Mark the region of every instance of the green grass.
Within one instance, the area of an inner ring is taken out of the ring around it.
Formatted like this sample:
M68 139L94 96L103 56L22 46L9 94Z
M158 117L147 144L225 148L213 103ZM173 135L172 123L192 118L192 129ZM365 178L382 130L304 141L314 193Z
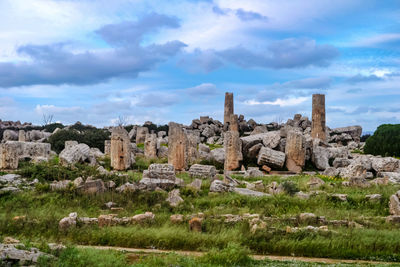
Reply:
M212 150L219 148L223 148L225 146L218 144L207 144L211 151Z
M153 158L149 159L143 156L137 156L133 165L133 169L140 171L147 170L150 165L154 163L168 163L168 159L166 158Z
M261 179L266 186L274 181L286 185L288 193L259 198L242 196L234 193L226 193L218 194L209 192L210 181L204 180L200 192L187 188L180 189L184 202L174 209L166 202L167 192L136 192L125 194L119 194L112 192L90 196L77 194L73 191L59 192L50 192L43 190L26 191L18 194L7 194L0 196L0 237L10 236L31 242L49 241L70 244L106 245L141 248L153 247L163 249L208 251L213 252L222 250L249 249L251 253L358 259L378 259L392 261L400 261L400 232L397 226L387 224L384 217L389 215L388 205L389 197L399 189L399 185L374 186L367 188L350 188L341 185L341 180L333 177L319 176L327 183L319 189L321 193L306 200L291 196L290 193L299 190L312 193L307 186L310 176L301 175L288 177L271 176L245 179L250 182ZM78 212L78 217L95 217L112 212L104 207L104 202L115 201L123 210L118 212L118 217L129 216L150 211L156 214L155 222L142 225L131 225L100 228L96 226L80 226L67 232L59 232L58 221L72 212ZM327 220L342 220L355 221L365 226L360 229L329 225L330 232L318 232L302 231L295 233L286 233L286 227L307 226L297 221L296 216L304 212L311 212L319 216L325 216ZM222 214L243 214L256 213L267 217L267 228L252 234L247 222L225 223L216 217ZM187 222L173 225L168 218L173 214L191 215L199 212L205 213L202 233L190 232ZM118 183L137 181L141 180L141 173L129 170ZM196 260L191 267L203 264L225 265L210 255L207 261ZM339 202L328 196L334 193L348 194L348 202ZM377 202L367 202L364 195L380 193L383 198ZM189 184L192 180L185 172L176 175ZM26 215L26 220L14 221L12 217ZM163 262L169 257L152 259ZM242 176L233 176L239 180L244 180ZM181 261L192 264L188 258ZM89 171L83 168L81 172ZM226 259L233 258L227 255ZM38 173L34 171L26 173Z
M51 258L47 257L43 257L39 258L38 266L42 267L63 266L70 266L83 267L87 266L100 267L117 266L146 267L163 266L168 267L172 266L191 267L238 266L306 266L347 266L350 264L336 264L310 263L294 261L255 260L248 256L249 250L241 247L233 243L221 250L212 250L206 254L198 257L190 256L185 256L173 253L152 254L140 253L132 253L119 251L105 250L99 250L87 248L81 248L69 247L59 252L52 253L55 257Z
M137 148L144 149L144 143L139 143L138 145L137 143Z

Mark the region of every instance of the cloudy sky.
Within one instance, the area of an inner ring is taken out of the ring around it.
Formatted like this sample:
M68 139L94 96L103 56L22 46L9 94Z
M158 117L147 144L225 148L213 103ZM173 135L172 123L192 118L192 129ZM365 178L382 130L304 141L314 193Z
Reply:
M373 131L381 123L400 123L400 1L340 0L257 0L170 1L134 0L0 0L0 119L5 120L17 120L43 124L43 114L55 116L53 120L68 124L78 121L99 126L115 124L118 117L124 117L128 123L141 124L148 120L161 125L172 121L188 124L195 118L205 114L222 121L224 92L234 92L235 112L260 122L285 121L297 112L311 117L311 94L326 93L327 125L335 127L359 124L367 131Z

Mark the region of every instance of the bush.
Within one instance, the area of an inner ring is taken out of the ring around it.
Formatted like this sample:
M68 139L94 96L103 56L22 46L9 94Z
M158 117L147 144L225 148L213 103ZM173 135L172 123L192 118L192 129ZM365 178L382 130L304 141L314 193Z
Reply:
M49 141L53 150L59 153L64 149L65 145L65 141L73 140L79 143L84 143L93 148L97 148L104 152L104 141L110 139L110 133L106 130L100 129L94 128L86 128L83 130L79 131L75 129L65 129L61 130L54 134L50 136Z
M366 140L372 135L368 134L364 134L366 135L362 135L360 139L361 142L366 142Z
M300 191L298 187L294 182L290 181L286 181L282 183L283 188L286 193L290 195L294 195L296 193Z
M60 123L53 123L51 124L45 125L43 129L47 132L53 133L56 128L64 129L62 128L66 127L62 124Z
M400 124L384 124L379 126L372 136L367 139L364 149L364 152L368 154L378 155L385 156L400 156Z

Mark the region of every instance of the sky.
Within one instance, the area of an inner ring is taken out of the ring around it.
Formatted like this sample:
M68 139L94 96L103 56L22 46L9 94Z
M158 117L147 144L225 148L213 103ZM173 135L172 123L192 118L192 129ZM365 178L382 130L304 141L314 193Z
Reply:
M234 92L235 112L260 123L284 122L298 113L311 118L311 100L314 93L326 94L326 113L327 125L332 128L360 124L365 132L373 131L382 123L400 123L400 1L344 0L234 0L185 1L119 0L0 0L0 119L43 124L43 116L53 115L53 121L72 124L77 121L97 126L116 125L121 119L128 124L143 124L146 120L160 125L173 121L190 125L192 119L207 115L223 121L224 92Z

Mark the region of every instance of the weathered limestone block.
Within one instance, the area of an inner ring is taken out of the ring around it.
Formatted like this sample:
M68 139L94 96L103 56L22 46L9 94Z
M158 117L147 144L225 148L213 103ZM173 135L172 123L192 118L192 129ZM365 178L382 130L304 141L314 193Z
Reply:
M146 134L150 133L149 132L148 128L146 127L137 127L136 134L136 144L142 144L144 143L146 138Z
M10 130L5 130L3 133L3 140L8 141L17 141L18 139L18 133L16 131Z
M155 164L151 164L148 169L147 175L146 177L157 179L164 179L171 180L175 180L175 170L172 164L157 164L153 163Z
M245 188L236 188L235 186L234 191L235 192L241 195L250 196L259 197L268 196L272 196L269 194L257 191L255 191Z
M247 155L244 156L248 157L246 158L253 159L257 157L260 150L263 146L262 143L259 143L251 147L248 151Z
M234 106L233 97L233 93L226 92L225 95L224 114L224 126L227 129L231 120L231 115L235 114L234 113Z
M349 166L351 162L350 161L349 159L345 158L335 158L333 162L333 167L336 168L345 167Z
M249 151L249 149L255 145L263 142L263 139L266 135L266 133L262 133L264 134L249 135L251 136L242 137L240 138L242 142L242 150L244 155L248 155Z
M244 177L245 178L261 177L264 176L263 172L258 169L260 168L256 167L248 167L248 170L245 172Z
M372 159L371 157L372 164L372 168L377 172L393 172L397 170L400 166L399 165L400 160L390 157L373 157Z
M104 184L102 180L101 179L97 179L95 180L91 180L87 181L82 185L78 187L77 188L78 192L80 192L84 194L94 194L103 193L105 190L106 189Z
M276 151L270 148L264 147L263 146L260 150L258 157L257 164L260 165L266 165L272 167L282 168L284 164L285 160L285 153L278 151Z
M111 140L105 140L104 153L105 155L110 156L111 152Z
M111 147L110 151L111 165L113 169L118 170L125 170L129 168L132 164L132 160L131 155L132 149L128 132L122 127L117 127L113 129L111 136Z
M51 146L49 143L41 143L25 142L11 141L7 141L7 142L0 144L0 169L14 169L18 168L18 163L20 159L28 158L34 160L47 160L50 158Z
M133 126L129 133L129 136L132 142L132 140L136 140L136 138L137 126Z
M187 169L188 164L187 151L188 143L188 139L181 125L170 121L169 126L168 149L168 163L174 166L175 170L179 171Z
M144 154L146 158L157 158L157 138L156 134L146 134L144 145Z
M217 171L216 170L215 166L211 165L207 165L195 164L190 167L189 172L190 177L195 178L203 178L203 179L207 178L211 179L215 177Z
M219 192L217 193L226 192L231 192L235 189L234 188L232 185L222 182L224 181L218 180L217 179L213 181L210 186L210 192Z
M59 153L60 163L63 165L69 165L74 164L79 162L82 163L87 161L90 160L90 148L88 145L84 144L80 144L76 145L67 147Z
M180 195L180 191L179 189L175 189L171 191L170 191L166 200L172 207L177 207L180 203L184 202L184 201Z
M160 158L167 158L168 156L168 147L164 146L160 146L159 150L158 148L157 156Z
M390 214L395 215L400 215L400 201L399 199L400 193L398 190L398 192L390 197L389 206L389 208Z
M305 139L302 133L297 131L292 131L287 134L286 147L285 146L286 161L286 166L288 170L293 172L300 173L305 164L306 150L305 143Z
M279 145L281 138L280 131L272 131L264 134L262 139L264 146L269 147L273 149L274 149Z
M323 94L313 94L312 101L312 125L311 136L314 138L318 138L324 141L326 141L326 128L325 107L325 95Z
M223 148L219 148L211 150L210 155L211 159L215 161L223 164L225 161L225 149Z
M74 213L70 213L68 217L66 217L62 218L59 222L59 229L64 231L74 227L76 226L77 214L76 212L72 212Z
M71 147L80 144L76 141L71 141L72 140L68 141L65 141L65 143L64 148L70 149L69 148Z
M148 169L143 172L143 177L139 183L139 189L154 190L158 187L159 188L168 190L173 188L177 186L182 186L182 180L175 177L175 170L172 164L151 164Z
M313 148L312 157L312 161L317 169L322 170L324 170L330 167L329 162L329 151L327 148L320 146L314 146Z
M0 169L17 169L19 160L17 152L17 144L11 141L7 141L6 143L0 144Z
M18 141L21 142L25 142L26 140L26 135L24 130L19 130L18 135Z
M358 126L350 126L346 127L336 128L332 130L331 135L343 135L344 138L346 135L346 134L351 136L352 139L357 142L360 142L360 138L362 133L362 127L357 125ZM346 141L348 141L347 139Z

